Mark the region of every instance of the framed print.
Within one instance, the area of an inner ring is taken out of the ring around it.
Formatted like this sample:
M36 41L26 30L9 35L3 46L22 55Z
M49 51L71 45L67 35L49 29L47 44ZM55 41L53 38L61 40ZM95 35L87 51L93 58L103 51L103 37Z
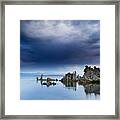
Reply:
M1 118L6 119L56 119L60 118L65 119L101 119L119 119L119 63L118 59L119 55L119 2L114 0L92 1L59 1L54 1L2 1L1 6L2 10L1 15L1 54Z

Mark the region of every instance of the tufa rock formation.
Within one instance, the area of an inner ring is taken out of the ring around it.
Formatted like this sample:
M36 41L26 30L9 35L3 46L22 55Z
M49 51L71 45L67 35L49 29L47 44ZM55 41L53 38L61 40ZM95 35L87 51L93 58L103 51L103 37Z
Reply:
M87 67L89 66L85 66L83 78L87 80L94 81L99 81L100 79L100 68L97 68L95 65L94 68L91 68L91 66Z

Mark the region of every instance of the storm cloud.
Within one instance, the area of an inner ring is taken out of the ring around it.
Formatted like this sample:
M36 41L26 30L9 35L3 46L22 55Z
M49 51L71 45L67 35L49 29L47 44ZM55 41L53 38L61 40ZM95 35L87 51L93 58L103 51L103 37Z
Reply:
M57 66L66 65L74 65L95 64L99 64L100 60L100 21L98 20L21 20L20 23L20 51L21 67L36 66L52 65L54 66L59 65Z

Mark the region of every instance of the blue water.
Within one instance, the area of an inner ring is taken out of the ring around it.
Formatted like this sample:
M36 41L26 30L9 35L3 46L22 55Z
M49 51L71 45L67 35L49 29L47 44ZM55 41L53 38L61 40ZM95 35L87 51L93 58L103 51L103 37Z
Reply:
M36 73L21 73L20 76L20 99L23 100L98 100L100 99L100 95L99 94L95 94L93 93L87 94L86 95L84 86L80 85L79 86L77 82L75 86L74 85L72 86L68 86L64 85L61 81L55 81L56 85L49 85L51 86L42 85L40 81L38 82L36 81L36 77L37 77L40 75ZM45 75L42 77L46 78L49 77L51 78L60 80L63 76L61 75Z

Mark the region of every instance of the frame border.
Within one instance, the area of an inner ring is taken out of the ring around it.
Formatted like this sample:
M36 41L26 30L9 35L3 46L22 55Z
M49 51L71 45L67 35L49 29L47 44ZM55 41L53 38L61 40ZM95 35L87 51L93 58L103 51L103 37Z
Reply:
M0 119L117 119L119 120L120 116L119 115L119 107L120 109L119 102L119 76L119 54L119 32L120 34L119 30L120 24L119 25L120 11L120 1L118 0L92 0L94 1L88 0L76 0L78 1L72 0L59 1L55 0L47 0L43 1L2 1L1 4L1 21L0 19L1 25L1 34L0 32L1 37L0 46L1 46L0 57L1 57L0 62L0 72L1 70L0 76L1 80L0 81L0 88L1 86L0 93ZM115 115L5 115L5 5L115 5Z

